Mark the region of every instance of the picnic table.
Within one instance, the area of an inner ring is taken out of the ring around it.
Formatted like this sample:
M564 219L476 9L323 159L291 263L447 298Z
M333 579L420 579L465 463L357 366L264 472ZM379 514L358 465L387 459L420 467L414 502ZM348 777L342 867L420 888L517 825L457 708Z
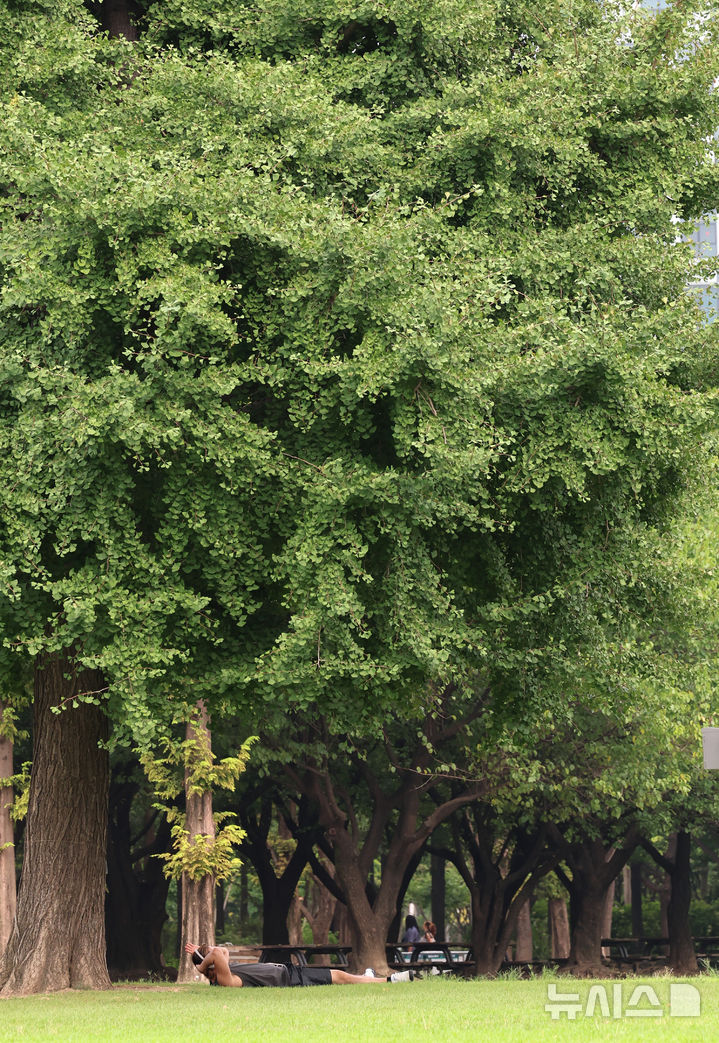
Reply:
M669 938L658 936L641 937L618 937L601 939L602 949L609 949L611 958L620 961L629 961L664 954L655 952L656 949L661 949L669 945Z
M332 963L339 967L346 968L348 964L348 956L351 951L351 946L328 944L323 945L301 944L263 944L261 948L260 962L269 962L290 964L295 962L300 966L311 966L314 957L320 955L327 955L333 958Z
M474 967L471 951L464 947L452 947L451 943L431 942L417 942L405 947L400 943L386 944L387 965L392 969L426 969L432 965L439 970L455 973L465 973Z
M638 959L657 958L664 955L670 945L670 938L662 936L643 936L641 937L625 937L605 938L601 940L602 949L610 949L611 958L621 962L630 962ZM719 953L719 936L698 936L693 939L697 956L705 958L716 957Z

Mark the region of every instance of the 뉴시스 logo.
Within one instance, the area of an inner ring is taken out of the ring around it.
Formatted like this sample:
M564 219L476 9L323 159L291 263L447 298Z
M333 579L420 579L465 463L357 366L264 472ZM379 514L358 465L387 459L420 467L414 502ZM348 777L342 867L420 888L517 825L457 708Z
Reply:
M584 998L580 997L580 993L559 993L557 983L548 984L546 1010L554 1021L566 1015L569 1020L575 1020L578 1014L588 1017L600 1016L615 1019L623 1018L699 1017L701 1013L701 997L698 988L693 985L680 983L669 985L668 1002L662 1003L655 988L650 985L625 983L595 984L590 986Z

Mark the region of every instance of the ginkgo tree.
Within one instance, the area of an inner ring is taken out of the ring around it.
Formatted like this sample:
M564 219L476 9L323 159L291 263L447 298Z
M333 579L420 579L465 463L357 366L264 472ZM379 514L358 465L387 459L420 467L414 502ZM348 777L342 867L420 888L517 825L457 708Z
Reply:
M1 6L1 87L0 613L4 655L35 663L33 775L16 924L0 971L4 992L105 984L102 915L109 726L147 748L158 731L203 701L214 722L239 711L275 730L294 715L321 715L331 733L376 734L389 712L408 721L425 716L428 690L450 682L471 693L477 676L512 713L520 702L529 723L544 697L532 677L602 619L599 591L620 575L631 589L630 534L658 521L701 458L702 433L709 421L716 343L684 289L694 263L675 226L717 205L719 185L705 142L717 119L715 5L693 0L656 16L590 0L553 0L541 13L520 0L405 0L357 5L326 0L182 3L7 0Z

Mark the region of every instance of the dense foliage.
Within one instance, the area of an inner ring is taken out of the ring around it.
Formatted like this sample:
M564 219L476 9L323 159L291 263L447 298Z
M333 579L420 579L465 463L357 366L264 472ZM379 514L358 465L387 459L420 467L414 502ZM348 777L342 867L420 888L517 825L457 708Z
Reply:
M719 183L703 142L717 121L713 5L695 3L655 17L591 2L519 3L394 2L389 4L249 3L136 4L137 41L110 39L98 29L99 4L27 2L2 4L2 348L0 356L1 619L6 653L69 648L107 677L114 716L144 742L173 701L254 704L264 720L318 704L334 730L368 731L391 709L414 714L431 680L480 675L527 711L542 669L645 597L638 561L698 455L708 405L694 389L713 384L715 341L683 290L693 263L675 225L717 204Z

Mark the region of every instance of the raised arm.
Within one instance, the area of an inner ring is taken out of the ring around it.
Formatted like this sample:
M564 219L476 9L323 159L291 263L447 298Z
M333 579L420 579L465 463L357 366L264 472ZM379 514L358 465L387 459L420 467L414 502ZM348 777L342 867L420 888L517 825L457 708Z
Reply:
M233 976L230 970L228 957L229 953L227 949L219 946L209 947L208 953L197 967L198 972L215 981L219 985L227 987L242 987L242 981L237 977ZM198 947L191 943L186 943L184 950L191 954L195 952Z

